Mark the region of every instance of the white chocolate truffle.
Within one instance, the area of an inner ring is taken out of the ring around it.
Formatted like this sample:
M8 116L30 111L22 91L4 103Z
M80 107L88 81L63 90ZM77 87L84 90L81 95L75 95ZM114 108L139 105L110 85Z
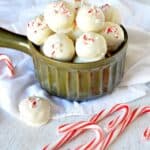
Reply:
M90 58L83 58L76 56L78 57L74 57L76 58L72 61L75 63L84 63L93 62L103 59L104 57L102 59L101 55L100 57Z
M77 39L76 44L76 52L78 57L84 58L88 58L92 59L93 58L97 58L101 59L104 58L105 55L107 51L106 39L105 41L104 37L97 33L92 32L88 32L83 34Z
M120 45L124 40L124 33L122 28L117 24L110 22L106 22L103 30L101 33L101 35L103 35L106 40L108 48L108 51L115 51Z
M81 31L86 32L87 32L91 31L96 32L100 31L103 27L105 20L104 14L103 13L101 9L101 8L94 6L84 6L80 8L77 14L76 21L77 25Z
M106 4L101 7L103 12L105 16L105 21L108 22L113 22L117 24L121 24L121 17L119 12L118 9L108 4Z
M63 1L56 1L58 2L53 2L49 4L46 8L44 12L44 16L46 21L48 25L54 32L65 33L69 32L73 24L75 16L75 10L69 5L70 4Z
M73 42L67 35L61 33L57 33L49 37L48 38L45 42L42 48L43 54L48 57L58 60L65 61L69 61L73 59L71 58L73 58L75 54L75 50Z
M45 124L48 123L48 122L50 118L50 105L49 101L43 99L43 98L32 96L34 97L30 97L20 102L19 107L20 114L21 120L25 122L27 124L33 126L40 126Z
M29 22L27 28L27 35L28 39L34 43L34 44L39 45L43 44L45 40L48 36L52 34L52 32L49 28L45 21L43 16L39 16Z

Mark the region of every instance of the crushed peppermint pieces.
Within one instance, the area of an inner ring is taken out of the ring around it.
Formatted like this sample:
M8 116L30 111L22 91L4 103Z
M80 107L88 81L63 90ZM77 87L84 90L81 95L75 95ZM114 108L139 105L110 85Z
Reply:
M104 12L105 11L110 8L110 5L108 4L104 4L106 5L102 5L101 8Z
M92 7L88 10L88 14L95 16L96 16L97 19L99 19L101 15L101 8L93 6L94 7Z
M95 39L90 37L87 36L89 35L84 34L83 37L84 44L90 44L94 43Z
M59 2L61 3L54 3L53 6L55 8L54 11L55 14L62 14L68 17L70 17L71 16L71 12L70 12L69 8L66 7L64 2Z
M111 34L112 33L116 39L117 38L119 37L117 28L113 26L111 27L106 28L106 32L107 34Z
M45 21L43 17L44 16L39 16L41 17L38 17L32 20L28 23L28 28L33 30L33 33L37 33L39 30L43 30L47 28L48 26Z
M31 97L30 96L29 101L31 105L30 104L31 108L35 108L37 105L37 101L39 100L35 97Z

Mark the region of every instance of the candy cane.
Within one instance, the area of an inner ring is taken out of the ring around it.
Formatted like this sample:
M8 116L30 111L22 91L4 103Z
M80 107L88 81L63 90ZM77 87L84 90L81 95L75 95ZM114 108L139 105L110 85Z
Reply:
M75 131L65 133L65 134L58 142L58 143L53 146L54 147L49 149L52 150L58 150L56 149L61 148L65 143L66 145L66 141L68 141L73 138L74 138L84 132L81 130L73 130ZM42 149L44 150L48 150L50 146L48 145L47 145Z
M101 142L104 137L104 134L102 129L97 125L90 124L88 125L87 125L79 129L79 130L83 131L89 129L90 129L94 130L96 134L96 138L91 141L93 142L88 143L87 147L89 148L93 145L99 143L100 140ZM71 137L73 133L74 134L75 131L71 132L68 132L57 144L52 147L51 147L48 145L43 148L43 150L50 150L48 149L53 150L58 150L63 144L64 146L64 142L70 135ZM80 150L83 148L83 147L84 146L80 146L80 149L79 147L75 149Z
M126 104L116 104L115 106L111 108L108 112L104 110L101 111L97 114L93 116L90 120L92 122L98 122L113 114L114 113L124 109L126 111L121 115L119 115L114 119L109 122L107 128L106 126L107 131L109 131L116 127L117 125L124 121L127 116L128 115L130 110L128 105Z
M123 131L127 128L130 123L134 121L134 120L142 115L143 115L150 112L150 106L146 106L146 107L135 108L130 114L124 121L125 122L120 123L120 125L116 128L114 129L110 132L109 132L107 136L104 140L101 147L100 146L100 150L106 150L111 143L122 133L123 133Z
M63 143L62 142L60 147L64 145L62 144L65 144L65 143L70 141L71 140L84 132L85 131L81 131L80 129L80 131L76 128L75 132L73 133L75 134L68 133L66 134L65 135L60 141L63 140L64 143ZM60 132L63 132L63 129L64 131L68 129L68 130L72 127L78 124L79 122L78 123L66 124L59 126L59 128L58 128ZM102 113L106 110L102 110L101 112L96 115L98 116L94 115L96 117L93 117L93 124L95 119L95 121L99 118L97 117L101 117L99 116L103 114ZM79 125L83 126L81 125L91 124L91 122L80 121L82 122L79 123L84 123ZM66 138L65 137L67 136L68 137L68 134L71 134L72 136L71 138L71 136L68 138ZM64 139L65 138L65 139L67 141L64 141ZM92 144L92 141L91 142Z
M71 127L77 125L75 124L86 122L84 121L79 121L81 122L74 123L70 123L64 124L58 127L59 132L66 131L64 130L69 130ZM92 117L89 121L89 122L96 123L96 122L104 112L106 110L104 109L97 114Z
M106 115L106 111L105 113L106 110L104 109L102 110L98 113L93 116L92 117L89 121L94 123L98 122L103 119Z
M60 126L58 129L58 130L60 133L67 132L71 132L71 131L79 129L84 127L85 126L92 124L94 123L87 121L81 121L79 122L67 125L67 128L65 125L64 127Z
M57 150L65 144L66 144L66 141L70 139L75 133L75 131L67 133L60 139L62 140L59 140L57 144L56 144L52 147L49 146L51 145L47 146L45 150Z
M100 149L103 150L107 149L108 146L122 133L123 133L123 132L125 129L129 124L129 122L130 124L132 120L133 121L136 117L138 115L137 110L138 112L138 108L137 108L133 110L131 114L130 114L128 118L126 118L126 119L122 124L121 123L119 127L115 129L108 133L108 134L105 140L104 140L102 145ZM139 112L141 113L141 109Z
M150 140L150 128L146 128L143 134L143 135L146 140Z
M127 106L123 105L125 106L120 108L126 108L126 109L124 116L123 114L122 117L118 116L114 119L109 122L107 127L106 129L108 130L108 134L105 139L96 145L93 150L105 150L107 147L104 146L107 145L105 146L109 145L111 142L111 138L114 137L114 139L117 138L118 134L119 134L119 130L116 131L116 127L124 122L127 116L128 118L129 114L129 111L130 113L129 107L126 105ZM111 113L115 110L114 108L117 108L117 111L119 109L116 107L120 106L118 105L119 106L115 105L118 106L111 109L110 113Z
M124 122L121 130L120 133L122 133L129 124L139 117L145 114L150 112L150 106L145 106L143 107L135 108L132 113L131 113L129 117L127 117L125 122Z
M53 146L53 147L49 144L45 146L44 147L42 150L57 150L62 146L65 144L66 140L67 140L71 139L69 138L73 136L71 135L75 133L71 132L70 133L66 133L61 139L62 140L57 141L59 142Z
M45 146L42 150L48 150L49 144Z
M82 121L77 123L68 124L62 125L58 128L59 132L67 132L72 131L73 133L73 129L77 131L79 129L77 128L83 127L92 123L94 123L98 122L103 119L114 113L123 109L125 109L125 114L124 112L123 117L118 116L117 122L114 122L114 120L110 121L109 126L109 130L113 128L123 121L125 119L129 112L129 106L125 104L118 104L116 105L109 110L111 111L106 112L106 110L104 109L97 114L92 117L89 121L89 122ZM75 131L74 134L69 133L64 136L60 141L64 141L59 143L61 143L61 146L70 140L74 138L80 134L84 132L81 131L75 134ZM71 134L71 136L68 136L68 134ZM65 138L68 137L70 138Z
M84 150L82 149L88 150L86 149L94 150L98 149L99 150L105 150L121 133L125 130L127 126L137 118L142 115L146 114L146 113L150 112L150 106L135 108L130 114L128 105L122 104L116 104L110 111L106 112L105 110L99 111L101 112L97 114L92 117L89 122L83 121L77 122L79 123L67 124L63 125L59 127L59 131L62 132L66 133L66 134L58 143L58 145L56 145L56 149L52 149L50 150L55 150L59 148L69 140L70 140L70 138L74 137L82 133L83 133L87 126L93 126L94 124L95 123L107 117L120 110L125 109L125 113L122 115L117 116L116 118L110 121L108 125L108 129L111 129L107 136L106 137L103 141L101 141L102 139L96 137L88 143L80 146L75 149L78 150ZM150 133L148 129L144 131L144 136L149 136ZM100 132L96 131L97 135L100 134ZM101 132L101 137L102 137L102 133ZM119 125L118 127L116 126ZM48 149L43 149L46 150Z
M102 129L100 129L102 128L97 125L88 125L84 127L80 130L85 130L90 129L94 130L96 134L96 138L94 138L94 139L90 141L90 143L83 145L82 145L75 149L76 150L89 150L87 149L91 150L94 148L92 147L96 147L94 146L101 142L104 138L104 133Z
M96 139L95 137L94 139L89 142L89 143L78 146L75 150L86 149L86 148L91 146L91 144L92 146Z
M89 122L96 123L97 123L102 120L116 112L120 111L121 110L125 109L125 113L122 115L117 116L117 120L115 117L115 119L110 121L108 124L108 130L113 129L111 128L115 128L115 126L116 126L120 123L124 121L124 120L127 116L129 113L129 106L126 104L117 104L108 111L107 111L104 109L97 114L92 117L89 121ZM76 123L71 123L73 124L66 124L62 125L59 127L59 131L66 131L70 129L70 127L76 125Z
M77 122L73 127L72 125L72 129L69 129L71 130L67 132L71 132L74 131L78 129L79 131L80 129L82 134L83 132L83 131L91 126L95 126L91 123L89 122L84 122L80 123L77 124ZM93 139L90 143L80 146L80 148L78 147L77 149L79 150L83 149L87 149L87 148L91 149L93 145L97 144L97 141L99 144L98 140L99 141L96 137L95 139ZM104 135L102 129L101 132L101 136L103 139ZM102 140L101 138L100 142Z
M14 75L14 68L10 59L8 56L1 54L0 55L0 61L4 61L6 64L9 70L9 75L12 76Z
M116 104L116 105L112 107L109 111L107 111L104 109L97 114L93 116L90 120L90 122L97 123L106 118L119 111L124 109L125 111L122 115L118 115L115 119L111 120L108 124L107 130L110 130L114 128L119 124L124 121L124 120L127 116L129 114L129 110L130 110L128 105L126 104Z
M92 125L92 123L83 121L79 123L75 123L75 125L70 127L70 129L69 127L70 131L67 131L65 135L59 140L61 141L57 141L59 142L53 147L53 150L55 150L59 148L65 144L66 144L66 141L68 141L73 138L74 138L80 134L84 132L83 131L82 129L86 128L88 126ZM61 132L63 132L62 130Z
M107 149L110 144L125 130L127 126L137 118L140 117L140 116L150 112L150 106L146 106L146 107L135 108L131 113L127 115L127 118L124 118L126 119L122 122L120 122L119 127L115 128L109 132L105 139L104 139L102 143L101 143L96 147L94 148L99 150L103 150ZM149 133L146 129L145 132L144 131L146 137L149 137L150 135L150 131ZM116 125L115 121L114 122ZM117 119L116 120L117 122Z
M113 107L112 108L108 113L106 116L107 117L113 114L114 113L124 109L126 111L124 113L118 116L114 119L109 122L106 128L108 132L112 130L118 126L118 124L122 123L126 118L129 114L130 110L128 105L124 104L118 104Z

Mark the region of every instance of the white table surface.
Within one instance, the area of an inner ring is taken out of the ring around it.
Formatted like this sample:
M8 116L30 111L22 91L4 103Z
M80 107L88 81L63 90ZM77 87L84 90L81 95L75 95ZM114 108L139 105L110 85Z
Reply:
M38 128L34 128L26 126L25 124L13 118L2 110L0 110L0 150L42 150L42 147L46 144L55 142L60 136L57 132L57 127L62 124L69 122L75 122L81 120L89 120L87 119L91 116L66 117L56 121L52 121L48 124L42 127ZM148 114L138 119L128 127L124 133L110 146L109 150L150 150L150 141L147 141L143 139L143 134L144 130L146 127L150 127L150 118L149 114ZM92 135L93 134L88 132L86 135L78 137L78 138L69 144L62 148L62 150L67 150L69 149L72 150L75 146L89 140ZM129 104L133 107L135 106L146 105L150 105L150 92L149 95ZM43 134L39 134L39 130L43 130ZM30 144L30 143L32 143L32 148Z
M54 142L60 137L57 132L57 127L61 124L68 122L75 122L81 120L87 120L90 116L80 116L75 117L75 116L63 118L56 121L56 120L52 121L48 124L45 126L38 128L34 128L26 126L25 124L16 119L11 117L10 114L8 114L1 109L0 110L0 150L41 150L44 145L49 143L53 143ZM115 141L113 145L111 145L110 150L150 150L150 140L149 142L145 141L142 137L143 132L146 127L150 127L150 119L149 114L148 114L136 120L124 133L120 138ZM77 139L63 148L61 149L65 150L72 149L79 144L87 140L93 135L91 133L87 133L87 136L82 136ZM147 96L131 103L132 106L139 105L150 105L150 92ZM7 5L7 7L10 2L12 9L15 5L15 1L5 0L0 0L0 4ZM7 26L6 24L10 22L12 22L6 18L7 19L1 20L0 19L0 24L3 25ZM16 15L12 13L8 14L14 19ZM150 30L149 26L140 26L144 28ZM18 4L22 2L18 0L17 0L16 1ZM9 7L7 10L6 8L6 13L10 12L9 11ZM127 0L122 0L122 2L126 2L127 5ZM0 17L5 14L1 14L1 9L0 11ZM36 3L40 3L40 1L36 0ZM146 1L149 2L149 0L143 0L144 3ZM141 2L143 1L141 0L137 0ZM2 5L0 5L0 9L1 7ZM40 130L40 134L39 136L39 132ZM49 0L44 0L47 1Z

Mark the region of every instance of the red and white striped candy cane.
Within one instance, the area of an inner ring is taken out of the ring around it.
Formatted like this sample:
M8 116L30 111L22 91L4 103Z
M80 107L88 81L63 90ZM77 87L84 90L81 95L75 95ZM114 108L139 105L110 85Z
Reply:
M51 149L49 144L44 147L43 150L57 150L62 147L62 146L66 144L66 141L70 141L70 139L74 138L80 134L84 132L80 130L75 130L71 132L66 132L60 140L59 140Z
M8 56L1 54L0 55L0 61L4 61L6 64L9 70L9 75L12 76L14 75L14 68L12 64L12 62Z
M88 148L92 147L91 146L96 144L103 140L104 136L103 130L97 125L91 124L84 126L78 129L78 131L81 131L79 132L90 129L94 130L96 134L96 138L95 138L83 147L83 145L75 149L77 150L81 150L86 146ZM69 132L67 133L66 136L63 137L57 144L52 147L51 147L48 145L43 148L43 150L58 150L63 144L64 146L64 142L69 135L72 136L70 135L74 133L73 132L75 132L75 131L72 132Z
M129 106L125 104L118 104L116 105L110 109L111 110L106 112L106 110L104 109L97 114L92 117L89 121L89 122L82 121L80 122L68 124L62 125L59 127L59 132L70 132L74 130L78 131L78 128L83 127L92 123L95 123L100 121L101 120L118 111L125 109L125 113L120 118L121 115L118 116L117 119L115 119L111 121L110 122L108 128L109 126L109 130L116 127L115 126L120 123L125 119L129 112ZM82 131L79 132L75 134L75 131L74 134L69 133L67 134L62 138L63 142L63 144L65 144L65 140L63 139L66 139L66 143L67 142L73 138L74 138L78 135L84 132ZM71 134L72 136L71 138L69 135L69 138L64 138L64 137L68 137L68 134Z
M88 121L80 121L76 123L70 123L64 124L58 127L58 131L60 132L64 132L70 130L71 127L72 129L72 127L77 125L81 123L90 123L88 122L96 123L96 121L101 117L102 118L104 118L100 116L104 113L105 109L103 109L103 110L99 112L99 113L95 115Z
M106 128L108 133L108 134L105 139L96 145L93 149L94 150L104 150L103 147L103 145L107 145L110 140L111 140L112 136L114 137L114 138L118 136L119 130L117 133L117 131L115 132L116 127L118 127L118 125L122 124L129 115L130 111L130 109L128 105L124 104L118 104L113 107L111 109L108 113L109 114L106 114L105 118L108 117L113 114L113 113L123 109L125 109L125 110L124 114L120 115L119 115L109 122Z
M96 138L92 139L88 144L84 144L75 149L76 150L93 150L94 147L104 139L104 133L100 126L92 124L90 125L85 126L80 130L84 131L83 130L91 129L94 130L96 134Z
M78 132L81 128L81 132L79 133L83 133L85 129L90 128L88 127L94 126L94 124L90 122L77 122L79 123L74 123L76 124L69 126L71 127L67 129L69 130L65 130L62 132L68 132L66 131L70 132L75 131L77 130ZM76 149L80 150L83 149L88 149L86 148L91 149L92 149L92 146L96 144L97 146L98 142L99 144L101 140L102 141L101 139L100 141L96 138L98 137L94 138L91 142L90 140L90 143L80 146ZM101 128L101 137L104 137L104 134Z
M69 132L64 135L61 139L62 140L58 141L59 142L52 147L50 148L49 146L51 145L48 146L46 150L57 150L63 146L65 143L66 145L66 141L70 139L73 135L77 133L78 132L72 131L74 132Z
M143 134L143 135L146 140L150 140L150 127L148 128L146 128Z
M79 127L83 126L93 124L92 122L82 121L80 121L80 122L68 124L66 124L59 126L59 132L61 132L65 131L68 133L65 133L65 134L59 142L62 143L58 146L61 147L62 146L74 138L83 133L85 132L81 130L79 130L76 128L76 130L73 130L76 132L71 131L74 133L68 132L69 129L70 131L71 127L75 127L77 126L75 125L80 125L78 127L81 126ZM98 114L98 116L95 116L95 119L99 117L100 117L100 115L106 110L102 110L101 113ZM89 145L93 144L92 140L91 142L86 145L90 144ZM80 123L82 124L77 124Z
M123 133L123 132L128 126L130 124L136 119L141 116L145 114L150 112L150 106L146 106L146 107L135 108L124 121L125 122L120 123L120 125L116 128L109 132L105 139L104 139L101 148L100 146L100 150L106 150L111 143L122 133Z
M126 104L116 104L116 105L112 107L109 111L105 111L103 110L99 113L93 116L90 120L92 122L98 122L106 118L119 111L125 110L124 111L124 113L120 114L108 123L108 126L106 128L108 132L113 129L117 126L118 126L118 124L122 123L128 115L130 111L130 109L128 105Z
M83 127L92 123L96 123L112 114L121 110L125 109L125 112L121 118L120 115L116 118L118 118L116 122L116 119L111 121L111 123L109 123L109 129L111 129L115 127L125 119L129 112L129 106L125 104L118 104L116 105L110 109L111 110L106 112L106 110L104 109L97 114L92 117L89 121L89 122L82 121L77 123L68 124L62 125L59 127L59 132L67 132L63 137L56 145L60 147L64 145L67 141L68 142L80 134L84 132L83 131L79 131L77 130L81 127ZM73 131L73 127L74 129L75 132L74 133ZM73 133L68 133L72 131Z
M93 145L94 141L95 143L96 138L94 138L94 139L89 142L89 143L78 146L75 150L85 149L90 146Z
M99 148L101 150L106 150L111 143L117 138L120 132L121 131L117 128L112 130L111 130L101 144ZM97 148L98 150L98 147Z
M58 131L61 133L66 132L70 132L74 130L80 129L81 128L85 128L83 127L94 123L87 121L79 121L79 122L71 124L66 125L68 126L62 126L64 127L60 126L58 129Z
M150 106L145 106L143 107L135 108L129 116L130 117L127 117L122 126L122 128L120 132L123 132L128 125L134 121L134 120L143 115L150 112Z
M109 122L107 127L106 128L108 132L112 130L118 126L118 125L124 121L129 114L130 110L129 106L126 104L118 104L113 107L112 108L108 114L108 116L109 116L118 111L124 110L124 113L120 114L115 118Z
M109 130L113 128L119 124L124 121L124 120L127 116L129 113L129 106L126 104L117 104L113 107L108 111L107 111L104 109L92 117L89 121L89 122L96 123L97 123L102 120L109 116L110 116L114 113L122 110L126 110L125 111L122 115L117 116L115 119L111 120L108 124L108 130ZM59 131L62 132L68 131L71 127L76 125L77 124L79 123L73 123L71 124L66 124L59 127Z

